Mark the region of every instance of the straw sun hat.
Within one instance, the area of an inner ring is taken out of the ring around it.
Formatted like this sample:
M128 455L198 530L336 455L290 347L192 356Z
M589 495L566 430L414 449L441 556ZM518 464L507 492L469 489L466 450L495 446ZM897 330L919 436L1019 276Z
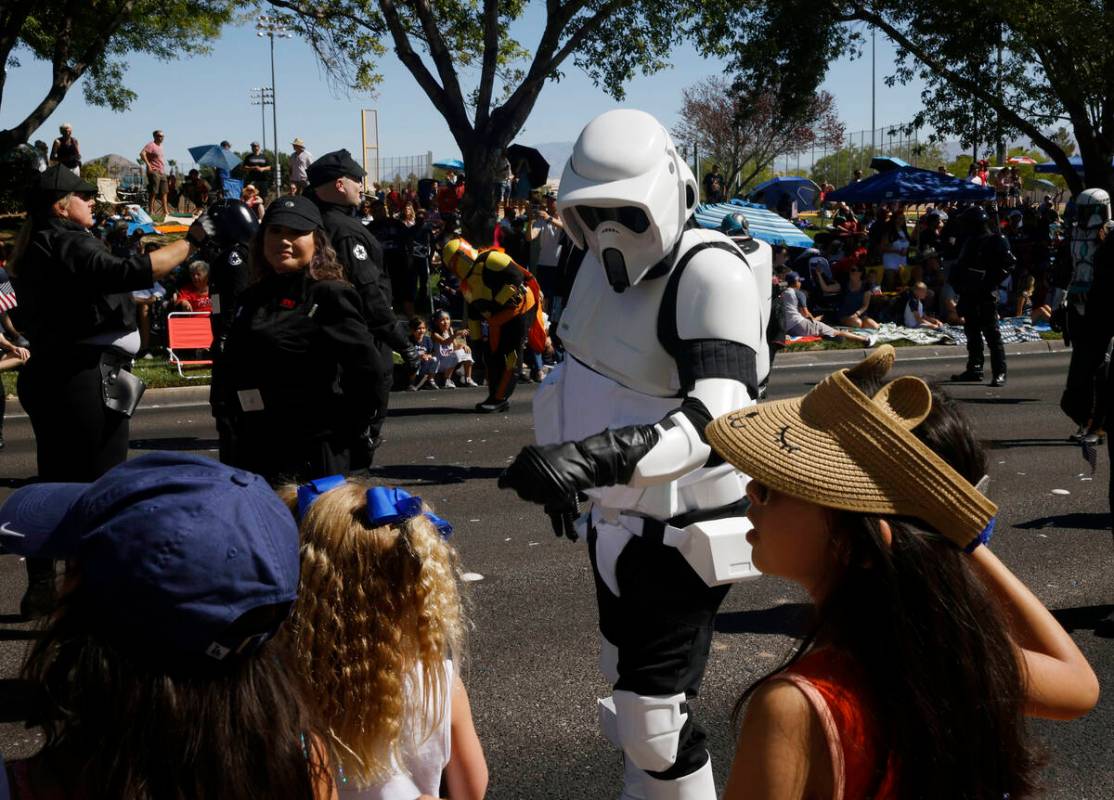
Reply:
M822 506L862 513L916 517L964 548L973 548L991 530L997 507L910 432L928 416L932 406L931 389L921 380L911 376L896 378L870 398L855 386L845 369L828 376L803 397L760 404L719 416L705 428L709 442L719 455L745 473L773 489ZM883 346L854 369L854 373L881 378L890 369L895 357L893 347Z

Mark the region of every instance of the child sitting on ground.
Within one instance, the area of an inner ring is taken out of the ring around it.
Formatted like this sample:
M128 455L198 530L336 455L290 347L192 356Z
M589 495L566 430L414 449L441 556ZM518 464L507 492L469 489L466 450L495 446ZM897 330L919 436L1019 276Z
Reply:
M792 659L744 691L735 712L746 710L725 799L757 797L932 798L1022 798L1034 795L1040 767L1022 716L1070 719L1086 714L1098 701L1098 679L1070 635L987 547L999 510L982 492L988 458L953 401L913 376L882 384L895 356L893 348L885 345L856 368L831 374L803 398L770 402L723 415L705 431L716 453L752 478L747 488L753 564L764 573L789 579L807 589L816 606L813 625Z
M923 282L916 282L908 291L903 313L903 325L908 328L924 328L937 330L943 327L943 323L937 319L925 313L924 301L928 294L927 285Z
M438 389L435 378L438 368L438 357L425 322L421 317L415 316L410 319L409 326L411 339L417 346L420 352L420 364L418 370L412 373L409 377L408 391L416 391L422 388Z
M457 388L451 377L459 366L463 375L462 385L472 387L478 386L472 378L473 359L465 338L467 334L466 330L453 331L449 313L444 310L438 310L433 315L434 329L430 335L438 357L437 369L443 379L443 388Z
M280 494L299 518L302 548L301 599L291 615L289 643L298 663L298 672L332 737L341 796L369 800L397 800L446 796L452 800L480 800L486 791L488 771L459 669L465 625L458 582L455 550L446 542L452 527L423 507L422 500L403 491L334 476L303 485L282 487ZM444 774L447 796L438 791Z

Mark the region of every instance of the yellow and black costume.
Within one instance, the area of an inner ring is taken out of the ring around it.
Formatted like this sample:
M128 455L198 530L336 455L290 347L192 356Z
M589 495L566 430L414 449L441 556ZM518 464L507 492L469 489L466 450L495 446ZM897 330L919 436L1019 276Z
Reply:
M475 407L479 412L493 412L505 410L515 386L527 339L539 351L545 347L545 332L539 317L542 295L535 277L500 249L478 250L461 237L448 241L443 250L443 264L460 279L460 289L465 301L470 335L475 342L484 341L482 348L489 387L489 397ZM482 328L486 321L488 337L484 340Z

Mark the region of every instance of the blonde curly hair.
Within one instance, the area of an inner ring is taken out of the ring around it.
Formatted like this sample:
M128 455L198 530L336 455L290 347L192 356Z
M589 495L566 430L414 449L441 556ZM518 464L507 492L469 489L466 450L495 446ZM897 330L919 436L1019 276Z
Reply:
M423 515L398 524L373 527L367 517L367 482L351 480L319 496L301 520L301 578L299 596L284 634L296 660L299 673L327 727L339 765L348 779L362 786L378 784L390 774L393 756L398 763L404 732L419 744L441 726L447 686L445 660L461 653L465 622L459 585L455 550L443 540L437 528ZM292 509L296 509L296 486L284 486L278 492ZM419 721L420 730L404 731L405 721Z

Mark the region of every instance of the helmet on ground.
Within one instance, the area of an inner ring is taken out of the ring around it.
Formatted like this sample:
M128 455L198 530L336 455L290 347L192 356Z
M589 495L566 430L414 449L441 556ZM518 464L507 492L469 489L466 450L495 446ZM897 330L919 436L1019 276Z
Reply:
M212 222L214 237L221 245L226 246L234 244L247 245L259 229L259 219L255 212L242 201L234 199L221 199L211 204L205 213Z
M1083 191L1075 198L1075 217L1078 227L1084 229L1096 229L1104 226L1111 221L1111 200L1108 192L1100 188L1091 188Z
M666 129L651 114L631 109L617 109L597 116L581 131L561 179L557 208L568 234L579 247L590 250L602 264L612 288L620 292L642 280L653 267L671 253L696 205L698 194L695 177L679 155Z
M478 251L462 237L456 237L449 240L444 246L442 252L442 265L460 278L464 275L478 256Z
M724 216L719 227L720 231L729 236L746 237L750 237L749 227L749 223L745 216L740 212L731 212Z

